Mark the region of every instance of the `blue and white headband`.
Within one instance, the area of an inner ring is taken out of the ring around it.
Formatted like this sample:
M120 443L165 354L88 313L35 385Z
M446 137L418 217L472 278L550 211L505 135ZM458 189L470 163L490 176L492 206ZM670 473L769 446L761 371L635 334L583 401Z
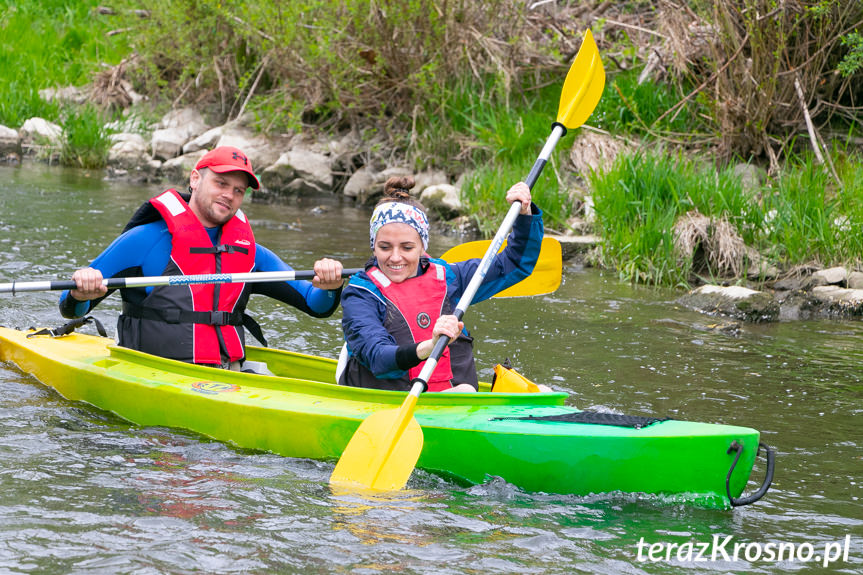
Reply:
M393 201L381 204L376 207L370 219L370 245L374 250L375 239L380 228L391 223L404 223L413 227L418 233L422 241L424 250L428 248L429 232L429 222L425 213L419 208L400 202Z

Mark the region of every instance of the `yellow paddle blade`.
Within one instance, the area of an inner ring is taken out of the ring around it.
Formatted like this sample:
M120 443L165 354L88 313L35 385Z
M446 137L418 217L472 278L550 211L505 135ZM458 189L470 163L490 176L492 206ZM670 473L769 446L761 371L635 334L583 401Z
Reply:
M517 372L513 369L505 367L500 364L494 365L494 378L491 390L492 392L509 393L535 393L540 392L540 388L536 384Z
M423 432L413 416L413 409L418 398L410 394L399 409L375 412L363 421L344 450L330 478L330 484L346 488L359 488L377 491L395 491L403 488L406 484L422 450L423 442Z
M535 267L531 275L520 282L498 293L493 297L520 297L546 294L556 291L560 285L562 277L562 249L558 240L546 236L542 242L541 250ZM448 262L458 262L470 259L478 259L483 257L491 244L491 240L479 240L458 245L445 252L440 258ZM505 241L500 250L507 246Z
M597 46L589 29L585 33L582 44L568 73L562 90L557 118L557 122L569 129L574 129L582 125L592 113L600 99L604 88L605 80L605 73Z

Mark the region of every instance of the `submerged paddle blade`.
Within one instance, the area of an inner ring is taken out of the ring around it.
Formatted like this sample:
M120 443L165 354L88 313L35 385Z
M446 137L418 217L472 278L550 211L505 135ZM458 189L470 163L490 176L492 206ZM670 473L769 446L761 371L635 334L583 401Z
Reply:
M417 397L410 395L400 409L380 411L372 414L364 420L355 433L342 454L330 478L331 484L347 488L362 488L378 491L394 491L404 488L416 464L423 447L423 432L412 414ZM405 406L413 398L411 406Z
M557 118L557 122L569 129L574 129L582 125L592 113L601 98L605 82L605 73L597 46L589 28L585 34L582 44L568 73L562 90Z
M562 249L559 241L550 237L544 237L542 243L541 250L535 268L529 276L520 282L498 293L494 297L521 297L547 294L556 291L560 285L562 277ZM457 262L482 258L491 244L491 240L479 240L458 245L445 252L440 258L448 262ZM505 241L501 250L506 246Z

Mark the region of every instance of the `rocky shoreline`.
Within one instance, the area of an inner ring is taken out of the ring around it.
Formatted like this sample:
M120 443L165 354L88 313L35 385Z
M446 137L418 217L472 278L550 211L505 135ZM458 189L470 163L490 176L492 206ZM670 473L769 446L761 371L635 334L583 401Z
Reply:
M330 141L301 135L266 135L255 132L242 118L216 127L209 126L198 110L186 108L171 111L154 125L144 125L134 116L108 127L112 132L105 177L140 182L183 182L202 155L216 146L229 145L244 150L256 168L262 187L253 197L254 201L272 201L324 194L339 194L360 206L369 206L381 195L384 181L393 175L413 175L417 182L414 192L448 231L471 237L478 233L460 203L460 180L452 183L448 175L437 170L414 174L407 166L393 165L385 141L371 142L353 131ZM704 284L679 297L678 304L709 314L744 322L763 322L817 319L854 319L863 317L863 273L842 268L819 269L815 267L785 273L761 267L746 283L751 286ZM19 130L0 125L0 158L13 165L28 157L52 163L58 162L63 135L61 126L39 118L28 119ZM615 155L621 146L611 136L592 135L576 143L570 158L578 166L595 169ZM562 242L564 258L588 265L600 238L579 232L590 230L590 224L576 218L565 235L554 236Z
M255 200L287 199L307 195L339 193L356 201L357 205L370 205L382 191L382 185L389 176L411 174L417 181L416 190L423 202L447 219L461 215L458 188L450 184L446 174L432 171L414 174L406 167L390 166L384 153L374 154L369 149L382 148L381 142L364 141L358 134L350 132L335 140L316 140L300 135L266 135L255 132L242 118L216 127L209 126L199 112L191 107L171 111L153 125L144 125L133 115L124 122L109 124L111 145L108 154L107 177L140 182L182 182L203 154L214 147L228 145L242 149L249 156L263 187L255 196ZM40 118L30 118L17 130L0 125L0 155L8 163L15 163L25 157L35 157L51 163L58 161L63 136L61 126Z

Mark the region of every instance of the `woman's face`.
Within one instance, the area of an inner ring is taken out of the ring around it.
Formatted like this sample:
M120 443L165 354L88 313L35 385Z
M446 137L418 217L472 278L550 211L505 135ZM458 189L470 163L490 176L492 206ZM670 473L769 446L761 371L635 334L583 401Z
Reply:
M420 258L423 252L422 241L419 234L411 225L403 223L392 223L382 226L375 237L374 254L377 259L378 266L393 283L400 283L416 275Z

